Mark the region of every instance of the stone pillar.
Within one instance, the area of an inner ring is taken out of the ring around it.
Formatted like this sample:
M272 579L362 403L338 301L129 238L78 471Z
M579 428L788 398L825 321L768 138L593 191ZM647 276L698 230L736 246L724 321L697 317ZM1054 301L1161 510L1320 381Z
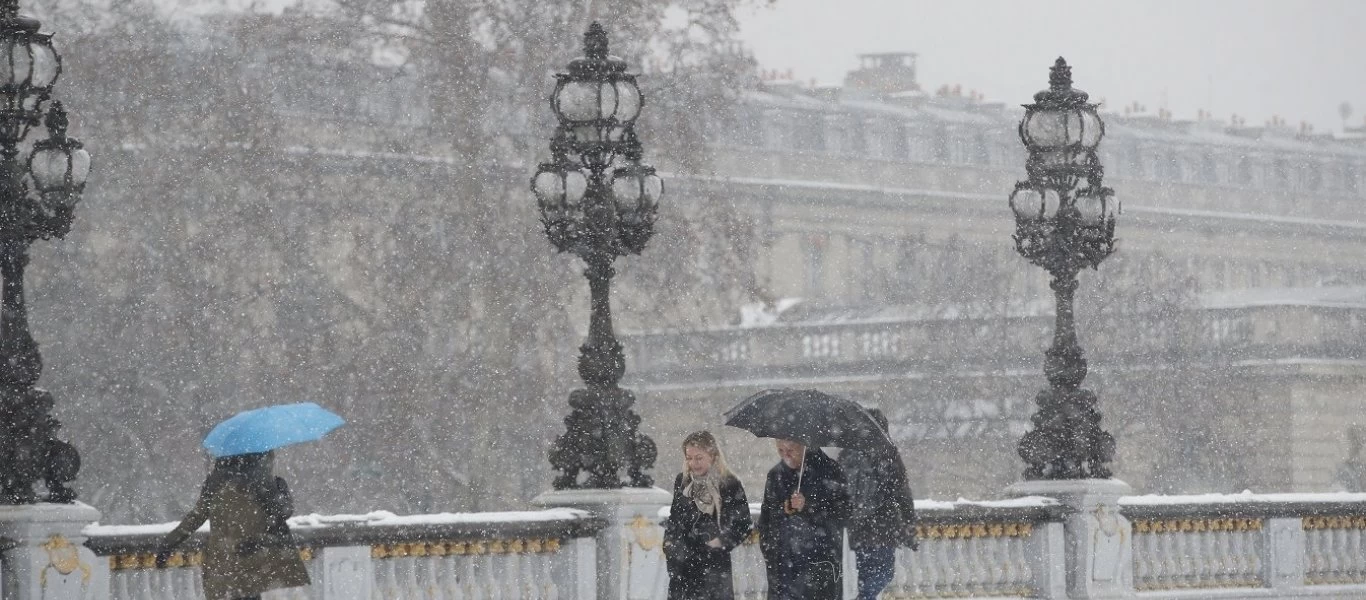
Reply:
M1305 553L1307 538L1301 517L1291 518L1268 518L1263 533L1263 560L1266 587L1283 591L1304 587L1306 574Z
M1067 600L1066 533L1064 523L1044 522L1035 524L1029 540L1027 555L1034 577L1035 590L1039 598L1055 600Z
M0 588L3 600L32 600L49 599L76 600L110 600L110 573L108 559L98 557L84 545L86 537L81 530L100 519L99 511L83 503L65 504L40 503L31 505L0 506Z
M324 547L319 549L315 558L317 566L315 578L310 588L310 597L314 600L369 600L372 596L374 577L370 546L345 546L343 547Z
M586 577L596 577L596 598L600 600L650 600L663 597L667 586L667 574L662 552L663 527L659 516L660 510L670 505L672 498L670 492L657 488L594 489L564 490L543 493L531 501L538 506L574 508L587 511L606 519L607 525L597 536L594 574L580 573L581 581Z
M1132 492L1132 487L1117 479L1085 479L1080 480L1041 480L1021 482L1007 487L1008 493L1015 496L1041 496L1055 499L1069 510L1064 522L1064 555L1066 562L1067 597L1074 599L1134 598L1132 534L1130 522L1120 513L1118 499Z

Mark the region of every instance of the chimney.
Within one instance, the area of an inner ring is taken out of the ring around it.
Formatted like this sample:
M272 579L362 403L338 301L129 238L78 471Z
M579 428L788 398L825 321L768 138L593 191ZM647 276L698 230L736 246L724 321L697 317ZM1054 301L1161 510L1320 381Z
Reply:
M864 54L859 55L860 67L846 74L844 88L850 93L866 97L880 98L920 91L916 76L916 54L907 52Z

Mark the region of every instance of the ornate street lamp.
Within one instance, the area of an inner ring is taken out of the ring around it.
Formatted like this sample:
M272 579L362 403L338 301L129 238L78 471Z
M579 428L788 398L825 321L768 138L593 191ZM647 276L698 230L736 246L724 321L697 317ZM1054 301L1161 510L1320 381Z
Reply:
M35 484L44 481L49 502L73 502L76 494L66 485L74 480L80 465L79 455L73 445L55 438L60 424L50 413L54 400L48 391L35 387L42 370L41 356L29 330L22 284L30 244L38 239L61 238L69 229L90 169L90 157L79 141L66 136L68 118L60 102L52 102L44 117L44 105L61 70L61 59L51 45L52 33L41 33L38 20L18 13L17 0L0 0L0 278L4 279L0 316L0 504L24 504L38 501ZM21 158L21 145L41 120L49 138L33 142L29 154Z
M1050 71L1050 88L1035 95L1033 104L1024 105L1026 111L1018 130L1029 154L1026 165L1028 179L1018 182L1008 201L1016 219L1015 247L1024 258L1048 271L1056 300L1056 323L1053 344L1046 352L1044 371L1051 386L1035 396L1038 409L1032 417L1034 429L1023 436L1017 450L1028 466L1024 474L1026 480L1108 478L1112 475L1107 465L1114 457L1115 439L1101 428L1095 394L1080 387L1087 373L1087 363L1077 339L1073 315L1073 299L1079 270L1097 267L1114 249L1114 225L1119 205L1112 190L1102 185L1103 170L1095 151L1104 133L1104 125L1085 92L1072 88L1071 69L1060 56Z
M642 149L633 127L645 99L622 59L608 55L608 36L597 22L584 35L584 56L570 62L567 73L560 73L549 103L559 123L550 145L552 161L541 164L531 181L547 236L558 251L574 253L585 261L591 296L591 314L588 338L582 347L577 369L587 388L570 393L571 413L565 420L567 431L557 438L550 452L550 464L561 473L554 480L554 489L644 487L654 485L647 472L656 460L655 442L637 430L641 419L632 411L633 395L617 386L626 366L622 347L615 338L610 315L609 291L615 257L641 253L652 234L657 204L663 192L663 182L652 167L641 163ZM620 470L625 469L628 477L623 481Z

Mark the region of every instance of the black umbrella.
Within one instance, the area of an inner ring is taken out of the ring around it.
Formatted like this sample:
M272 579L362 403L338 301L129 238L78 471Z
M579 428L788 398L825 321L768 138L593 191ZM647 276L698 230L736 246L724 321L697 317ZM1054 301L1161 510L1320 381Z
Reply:
M785 389L766 390L753 395L725 413L727 425L747 430L757 436L792 440L810 446L868 450L883 449L894 446L874 418L857 403L816 390Z
M726 424L749 431L757 436L791 440L809 447L831 447L875 451L890 451L895 455L895 446L874 418L857 403L815 390L784 389L766 390L753 395L725 413Z

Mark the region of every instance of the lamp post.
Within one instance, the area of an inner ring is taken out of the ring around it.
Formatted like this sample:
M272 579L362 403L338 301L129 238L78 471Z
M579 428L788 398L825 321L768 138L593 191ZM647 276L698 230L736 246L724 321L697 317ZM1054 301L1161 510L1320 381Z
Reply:
M68 117L60 102L52 101L44 117L44 106L61 71L61 60L51 44L52 33L41 33L38 20L19 14L17 0L0 0L0 277L4 282L0 314L0 504L28 504L39 500L34 485L41 479L46 485L48 502L74 502L75 494L66 484L73 481L81 463L73 445L55 438L60 424L50 413L54 400L50 393L36 386L43 364L38 347L29 330L23 288L29 245L38 239L60 238L68 232L90 168L90 157L78 140L66 136ZM21 156L21 144L41 121L49 137L33 142L28 156Z
M663 192L663 182L652 167L641 163L642 149L633 127L645 99L622 59L608 55L608 36L597 22L584 34L584 56L571 60L566 73L560 73L549 103L559 123L550 145L552 161L540 165L532 180L546 234L558 251L573 253L584 260L591 294L591 313L588 337L581 349L577 370L587 387L570 393L571 414L565 419L566 432L557 438L550 452L550 464L560 472L553 483L555 489L649 487L654 483L647 473L657 456L654 441L638 431L640 419L631 409L635 397L617 386L626 366L623 351L612 330L609 295L615 257L641 253L652 234L657 203Z
M1114 438L1100 427L1101 416L1093 392L1080 388L1087 372L1087 363L1077 339L1073 315L1073 298L1080 269L1097 267L1114 249L1115 216L1119 206L1112 189L1102 186L1103 170L1095 151L1104 133L1104 125L1085 92L1072 88L1071 69L1060 56L1050 71L1050 88L1036 94L1019 125L1020 138L1028 150L1027 179L1017 183L1008 201L1016 219L1015 245L1025 259L1049 272L1056 301L1056 320L1053 344L1045 353L1044 372L1051 386L1036 395L1037 410L1032 417L1034 428L1022 437L1017 450L1028 466L1023 475L1028 480L1110 478L1108 463L1114 458Z

